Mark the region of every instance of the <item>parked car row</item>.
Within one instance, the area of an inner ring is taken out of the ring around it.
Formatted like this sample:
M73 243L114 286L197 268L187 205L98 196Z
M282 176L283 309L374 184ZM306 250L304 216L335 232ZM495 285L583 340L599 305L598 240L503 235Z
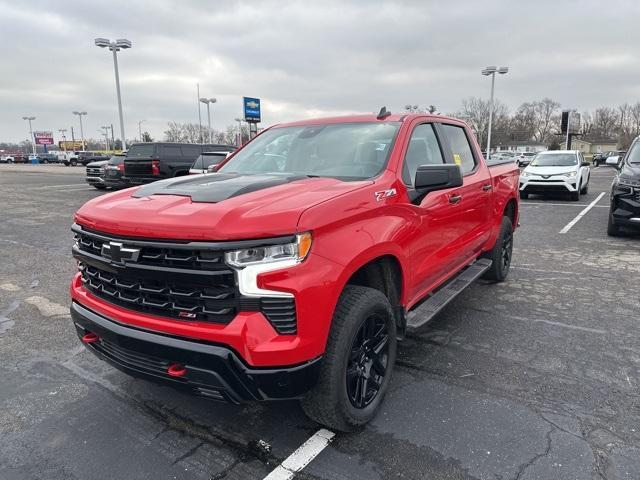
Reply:
M86 182L98 189L113 188L121 188L148 183L162 179L187 175L209 173L209 166L214 168L224 160L229 154L235 150L235 146L212 144L190 144L163 142L141 143L133 144L127 152L110 157L98 156L86 164ZM89 157L81 157L83 162Z

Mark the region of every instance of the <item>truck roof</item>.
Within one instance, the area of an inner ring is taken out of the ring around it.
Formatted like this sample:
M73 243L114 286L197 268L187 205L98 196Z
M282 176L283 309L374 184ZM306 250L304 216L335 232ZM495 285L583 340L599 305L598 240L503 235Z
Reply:
M391 114L383 119L379 119L376 114L363 114L342 116L319 118L315 118L274 125L274 127L281 127L331 124L340 123L373 122L402 122L412 120L415 118L429 118L441 120L445 119L451 121L460 122L460 120L442 115L425 113L403 113L399 114Z

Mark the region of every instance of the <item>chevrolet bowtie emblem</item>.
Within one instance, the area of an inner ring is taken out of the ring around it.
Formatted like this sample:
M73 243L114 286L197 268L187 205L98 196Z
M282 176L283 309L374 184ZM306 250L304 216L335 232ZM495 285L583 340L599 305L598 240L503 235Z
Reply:
M138 261L141 249L124 247L122 243L111 241L102 245L101 251L101 255L106 258L110 259L112 263L117 263L122 264L126 261L130 261L134 262Z

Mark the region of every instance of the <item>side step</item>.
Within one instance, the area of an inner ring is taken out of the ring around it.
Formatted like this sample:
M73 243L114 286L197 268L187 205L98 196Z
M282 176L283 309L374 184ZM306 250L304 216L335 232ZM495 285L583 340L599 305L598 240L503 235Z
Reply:
M407 332L414 331L425 325L437 315L447 304L492 266L492 261L488 259L479 259L463 270L443 287L428 298L407 314Z

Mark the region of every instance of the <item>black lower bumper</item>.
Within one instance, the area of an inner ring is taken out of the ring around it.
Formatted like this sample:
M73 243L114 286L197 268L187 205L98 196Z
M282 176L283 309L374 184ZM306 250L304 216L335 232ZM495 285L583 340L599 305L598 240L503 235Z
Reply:
M300 398L317 383L321 359L319 358L301 365L291 367L251 368L244 364L235 352L223 346L178 338L129 327L91 311L76 302L71 303L71 315L79 337L92 333L98 336L98 341L86 344L91 351L117 368L130 375L169 385L175 388L203 397L237 403L260 400L276 400ZM181 377L171 376L168 371L171 366L177 364L187 372Z

